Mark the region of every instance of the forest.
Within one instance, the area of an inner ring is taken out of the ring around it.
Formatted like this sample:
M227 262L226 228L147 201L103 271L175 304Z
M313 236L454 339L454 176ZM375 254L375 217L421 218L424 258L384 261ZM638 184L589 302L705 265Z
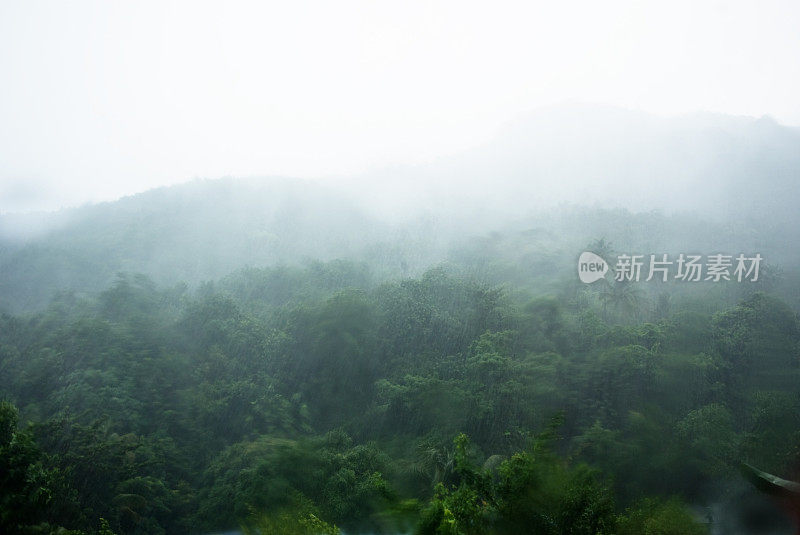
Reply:
M611 108L570 107L547 111L510 125L488 146L420 166L401 166L329 184L285 177L202 179L100 203L45 213L0 214L0 534L293 534L782 535L793 532L785 504L760 491L751 476L763 472L790 481L800 480L800 240L796 188L800 133L768 119L704 116L670 120ZM613 271L621 255L683 255L763 257L756 280L618 280ZM583 251L607 261L613 272L590 284L581 282L575 269ZM561 187L568 195L558 203L547 197Z
M472 240L440 264L415 274L387 277L363 261L337 260L242 268L211 282L162 285L143 274L119 273L109 287L97 292L60 291L42 310L0 315L0 533L63 534L217 533L302 534L664 534L749 533L758 526L785 528L787 520L741 476L742 462L785 477L800 473L800 326L796 311L775 291L789 275L764 276L760 284L699 284L689 292L650 296L634 284L609 280L585 286L561 272L545 287L536 276L522 277L518 262L486 264L519 248L498 234L490 240ZM608 255L614 243L598 237L584 247Z
M402 1L0 1L0 535L800 535L800 1Z

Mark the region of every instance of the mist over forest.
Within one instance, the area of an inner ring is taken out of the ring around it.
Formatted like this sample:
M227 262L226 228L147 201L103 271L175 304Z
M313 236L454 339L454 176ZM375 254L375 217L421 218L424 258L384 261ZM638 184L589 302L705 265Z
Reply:
M531 113L502 128L491 142L420 164L382 167L357 175L298 179L287 177L206 178L55 212L2 213L0 222L0 533L65 534L251 533L256 534L414 534L730 535L791 533L792 487L786 480L800 480L800 220L800 131L770 119L701 114L666 117L602 106L560 105ZM617 281L614 272L619 255L762 255L757 280L681 280ZM613 271L590 285L578 279L578 257L584 250L598 254Z
M800 261L797 220L800 131L780 125L767 117L759 119L703 114L667 118L610 107L565 104L535 112L508 125L489 144L422 164L379 169L357 176L311 180L280 177L200 179L182 185L159 188L111 202L49 212L0 215L0 308L13 312L39 310L58 292L94 293L108 287L119 273L142 273L161 285L215 281L243 267L296 266L339 258L364 263L378 279L414 276L443 263L493 283L508 283L485 267L487 263L505 263L519 284L558 282L590 241L603 238L621 253L761 253L772 268L782 270ZM783 296L796 300L790 283ZM508 250L498 251L479 250L488 246ZM522 258L522 246L532 258ZM551 262L537 270L536 262Z

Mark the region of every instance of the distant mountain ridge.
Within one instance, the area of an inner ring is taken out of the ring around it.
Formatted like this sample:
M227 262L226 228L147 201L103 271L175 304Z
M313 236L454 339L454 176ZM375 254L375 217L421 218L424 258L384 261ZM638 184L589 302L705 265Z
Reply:
M40 307L53 292L66 289L95 290L106 287L119 272L142 272L165 284L186 280L192 282L215 279L245 265L263 265L312 259L324 260L357 255L361 246L382 230L381 224L337 193L297 181L276 180L263 182L227 180L194 181L184 185L157 189L111 202L71 210L47 233L21 241L6 240L0 254L0 297L14 310Z
M637 212L657 209L672 213L694 211L719 220L740 216L747 219L794 218L800 190L800 129L779 125L769 117L753 118L701 113L668 118L609 106L563 105L539 110L506 125L489 144L421 166L393 168L381 174L381 185L374 184L370 201L379 202L385 187L404 192L410 183L423 194L409 197L409 204L418 203L455 215L466 210L493 218L500 214L523 214L565 202L627 209Z
M685 229L666 240L663 218L652 219L653 229L639 229L639 235L653 234L652 244L687 243L701 233L705 243L714 243L715 232L728 245L736 235L749 247L779 252L784 260L800 254L797 210L800 179L800 131L779 125L767 118L754 119L703 114L668 119L609 107L563 106L542 110L506 126L490 144L423 165L394 167L332 183L283 178L198 180L182 185L155 189L115 201L47 214L23 216L0 215L0 310L20 311L41 309L56 291L92 292L107 287L119 272L145 273L160 284L214 280L244 266L262 266L344 258L365 262L388 275L417 272L448 257L448 251L471 236L485 236L496 230L516 232L544 225L557 237L560 231L546 217L559 205L622 208L635 214L658 210L667 214L693 213L697 225L709 225L700 232ZM585 244L586 238L617 233L624 242L627 228L599 230L588 218L570 225L565 243Z

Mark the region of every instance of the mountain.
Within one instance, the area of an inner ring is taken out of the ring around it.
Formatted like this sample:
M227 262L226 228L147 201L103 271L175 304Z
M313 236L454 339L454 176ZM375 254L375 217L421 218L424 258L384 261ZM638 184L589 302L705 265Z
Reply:
M504 126L489 144L423 165L394 168L362 180L371 203L385 202L384 191L419 191L419 195L409 195L401 213L419 205L468 219L496 219L498 215L521 215L566 202L642 211L695 212L717 221L739 219L795 219L800 183L800 130L780 125L769 117L751 118L702 113L672 117L664 117L612 107L584 105L563 105L539 110Z
M255 181L225 179L196 181L183 185L153 190L111 202L69 210L50 217L50 230L19 238L11 237L9 227L20 219L5 218L5 237L0 255L0 300L5 309L30 310L40 307L48 301L53 293L61 290L94 291L108 286L119 272L145 273L159 283L170 284L180 281L196 282L218 278L244 265L260 265L357 256L363 247L384 231L385 226L336 192L300 181L281 180Z
M507 125L486 145L420 165L392 167L338 180L303 181L284 178L198 180L178 186L155 189L116 201L44 214L0 216L0 309L18 312L42 308L58 291L94 292L107 287L120 272L144 273L160 284L214 280L245 266L263 266L342 258L366 263L382 277L403 276L448 259L474 271L477 255L506 254L508 263L533 242L541 254L558 255L555 265L566 265L590 240L605 236L621 247L648 252L743 252L768 254L772 265L800 262L797 209L800 174L800 132L769 120L704 114L665 118L616 108L571 105L544 109ZM498 231L508 248L501 252L485 243ZM462 259L464 250L472 251L469 261Z

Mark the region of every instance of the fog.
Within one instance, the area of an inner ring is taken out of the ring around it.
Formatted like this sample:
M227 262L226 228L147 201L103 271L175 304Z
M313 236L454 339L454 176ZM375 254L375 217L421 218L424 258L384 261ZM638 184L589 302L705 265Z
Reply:
M162 185L223 176L268 176L335 177L397 165L418 164L487 143L507 124L534 110L567 101L605 104L667 116L701 111L759 118L766 114L782 124L800 125L796 95L800 90L798 61L800 9L795 2L640 2L582 2L567 4L502 2L490 9L475 2L412 2L397 6L367 2L228 3L225 8L206 2L69 3L36 1L2 4L0 12L0 73L0 213L61 208L112 199Z
M785 535L800 516L800 289L800 6L795 2L438 2L150 2L34 2L0 4L0 502L0 533L111 535L226 533L300 535L500 535L521 533L591 535Z

